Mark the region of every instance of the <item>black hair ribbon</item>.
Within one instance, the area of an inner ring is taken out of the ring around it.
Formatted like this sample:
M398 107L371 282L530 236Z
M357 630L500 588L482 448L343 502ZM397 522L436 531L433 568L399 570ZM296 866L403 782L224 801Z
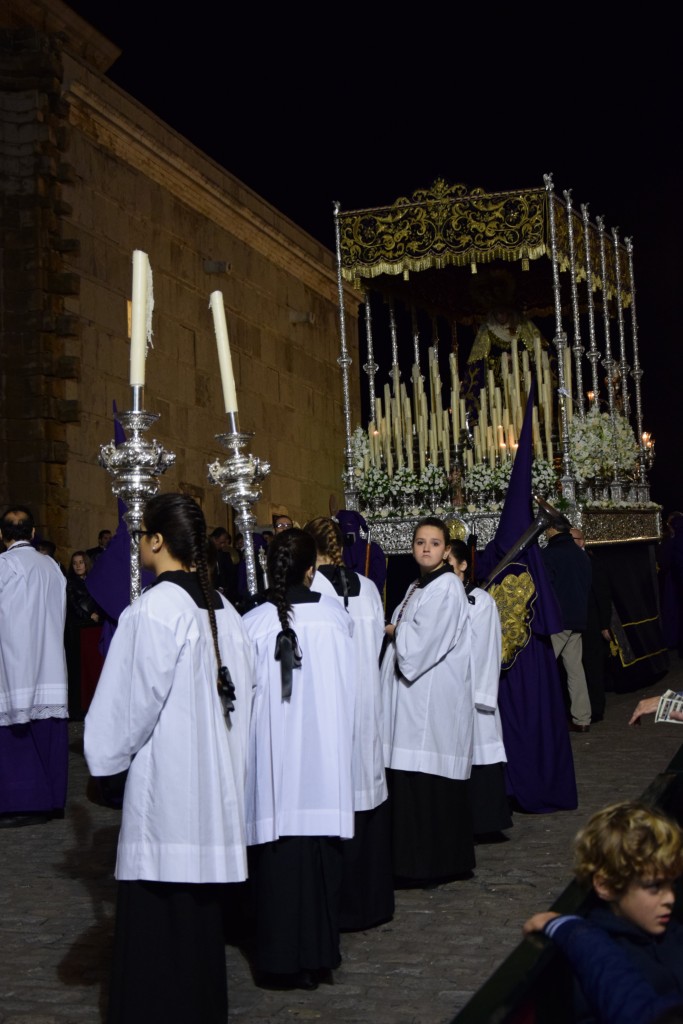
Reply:
M226 666L220 666L219 673L218 691L225 717L229 720L230 714L234 709L234 703L236 699L236 692L234 683Z
M298 642L297 636L293 629L288 628L279 632L277 636L274 656L276 661L280 661L281 665L282 695L282 700L290 700L292 691L292 671L301 667L302 661L302 654Z

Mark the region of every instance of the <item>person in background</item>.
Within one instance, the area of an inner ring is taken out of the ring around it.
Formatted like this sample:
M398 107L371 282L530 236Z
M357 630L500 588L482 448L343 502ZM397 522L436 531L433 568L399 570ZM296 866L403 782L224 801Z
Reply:
M288 514L279 514L273 515L272 520L273 530L275 535L284 530L292 529L294 524L291 518Z
M351 618L335 598L311 591L317 552L312 536L294 527L280 532L268 550L268 600L244 614L243 622L255 654L255 682L250 733L246 796L246 820L254 931L253 963L259 985L271 988L316 988L340 963L339 917L343 862L341 839L352 839L354 828L354 801L352 755L355 690L355 669Z
M213 586L223 594L234 606L238 599L238 584L236 564L231 557L229 551L229 544L230 538L225 527L216 527L209 536L209 565Z
M466 592L448 562L451 539L442 520L427 516L416 525L411 548L420 573L385 628L391 642L384 654L381 673L385 712L384 743L392 816L394 874L398 885L407 887L436 885L457 878L470 877L475 863L469 784L473 752L474 708L471 672L470 625Z
M571 527L570 533L577 546L586 552L591 561L592 573L592 581L589 593L586 628L582 635L582 660L591 708L591 724L602 721L604 717L605 703L605 682L611 637L612 598L609 580L600 563L585 547L585 535L579 527Z
M232 546L232 540L230 535L225 527L219 526L210 533L209 538L217 549L229 555L233 563L236 564L239 562L239 556L236 548Z
M155 574L155 580L121 615L85 725L84 752L93 777L110 776L128 770L116 864L117 908L107 1024L146 1024L150 1022L226 1024L228 1012L223 916L230 883L245 880L247 871L244 826L244 778L252 678L251 652L238 614L210 584L205 521L200 507L187 495L169 493L155 496L145 506L139 540L142 565Z
M354 837L342 844L344 863L340 924L342 930L363 930L390 920L394 912L394 896L391 851L391 826L384 764L382 734L382 698L379 668L379 658L384 636L384 613L377 589L370 580L348 569L343 562L343 540L339 524L332 518L318 517L307 524L305 529L314 539L317 551L316 570L311 590L337 598L353 620L353 644L355 652L355 702L353 760L354 802Z
M683 560L681 553L683 542L683 513L677 510L668 514L664 534L656 552L662 627L665 642L668 649L677 651L679 657L683 655Z
M38 553L31 544L35 531L33 516L27 507L16 505L8 508L0 520L0 536L7 549L0 555L0 829L48 822L51 818L62 817L66 800L68 764L68 705L64 634L66 606L66 582L57 562Z
M36 550L41 554L46 555L56 561L59 566L61 571L66 575L66 571L56 557L56 546L53 541L45 540L40 540L36 545Z
M370 578L376 586L381 597L383 597L387 575L387 566L386 557L380 545L370 539L370 528L363 516L355 510L339 510L335 517L340 527L344 541L343 554L344 563L351 569L360 575Z
M72 554L68 571L66 591L67 607L64 640L68 673L69 717L73 720L82 721L95 689L102 667L103 659L97 648L100 632L99 628L105 614L92 597L86 586L86 579L92 565L85 551L79 550ZM91 644L89 631L96 628Z
M570 709L570 730L583 733L590 731L591 707L582 659L582 634L587 626L588 606L592 575L591 564L586 553L578 549L570 533L571 523L562 515L555 519L546 530L548 544L542 551L543 561L562 613L563 630L550 636L556 659L561 659L566 670Z
M110 530L104 529L98 533L98 545L87 550L86 554L87 554L92 564L107 548L112 538L112 534Z

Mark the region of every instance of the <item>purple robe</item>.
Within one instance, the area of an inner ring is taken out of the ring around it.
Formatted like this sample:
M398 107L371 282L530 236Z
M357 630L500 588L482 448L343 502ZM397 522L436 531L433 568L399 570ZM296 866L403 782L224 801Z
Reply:
M534 544L514 562L526 564L534 582L537 596L535 601L529 641L510 667L501 674L498 700L507 755L506 778L508 793L523 811L537 813L577 808L578 800L573 760L566 713L559 672L549 637L562 629L561 613L547 576L538 546ZM478 557L476 569L479 578L485 578L533 521L531 502L532 429L533 384L525 412L524 424L505 502L495 537Z

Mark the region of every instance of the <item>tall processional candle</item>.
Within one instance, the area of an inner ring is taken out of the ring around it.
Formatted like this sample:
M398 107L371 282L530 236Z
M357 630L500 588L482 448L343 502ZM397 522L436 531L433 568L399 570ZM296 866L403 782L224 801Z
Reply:
M215 334L217 346L225 409L226 413L237 413L238 409L235 384L224 306L223 295L221 291L213 291L210 296L210 306L213 316Z
M151 268L147 254L136 249L133 253L133 269L131 323L130 380L131 387L145 386L145 363L148 339L151 335L151 315L153 306Z

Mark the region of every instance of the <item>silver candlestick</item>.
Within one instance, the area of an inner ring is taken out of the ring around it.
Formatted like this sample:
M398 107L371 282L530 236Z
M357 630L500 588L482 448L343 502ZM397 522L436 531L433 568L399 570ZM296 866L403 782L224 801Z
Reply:
M240 432L236 413L229 413L231 428L229 432L216 435L216 440L231 453L223 463L216 460L208 466L209 480L221 488L222 500L236 510L236 524L243 536L248 591L251 596L255 596L257 592L256 562L252 540L256 520L251 507L261 498L260 484L270 472L270 463L255 457L243 450L254 436L253 432Z
M147 440L142 436L159 418L158 414L145 411L143 407L144 387L136 385L132 387L133 399L133 410L117 414L117 418L126 432L127 440L117 447L114 442L101 446L98 462L113 476L112 493L123 500L128 507L124 517L131 535L130 556L130 590L131 602L140 595L141 587L141 572L138 540L134 532L141 528L145 503L158 492L159 486L157 478L175 463L176 454L166 450L155 440Z

